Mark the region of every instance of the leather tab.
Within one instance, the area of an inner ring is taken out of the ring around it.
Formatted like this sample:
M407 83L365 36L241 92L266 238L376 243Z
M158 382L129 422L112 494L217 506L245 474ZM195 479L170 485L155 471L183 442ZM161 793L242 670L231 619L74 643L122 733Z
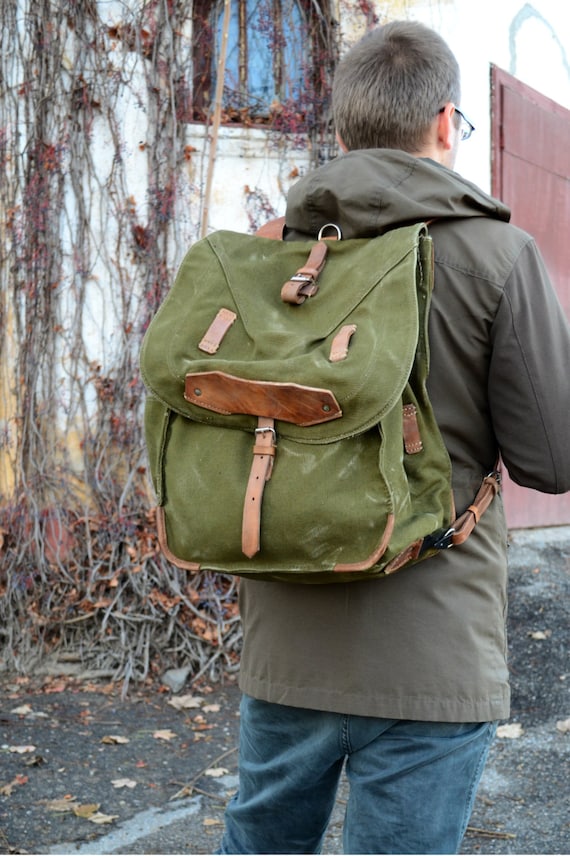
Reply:
M217 351L225 335L236 319L237 315L229 309L221 308L207 330L198 346L199 349L209 354L215 354Z
M276 449L276 437L273 420L260 418L256 432L256 439L253 450L253 461L248 481L244 503L242 522L242 551L248 558L252 558L260 549L261 510L265 484L271 477Z
M411 454L420 453L423 449L423 445L417 420L417 411L415 405L408 404L403 406L403 430L404 446L406 453Z
M342 416L342 409L331 390L303 386L298 384L248 380L217 371L190 373L186 374L184 398L191 403L212 411L226 415L243 414L266 417L275 420L281 420L301 426L310 426L324 423Z
M344 325L335 336L331 345L329 357L329 362L337 362L346 359L351 338L358 327L354 324Z
M384 574L389 575L396 572L410 562L416 560L420 554L423 541L421 537L407 547L407 548L397 555L388 563L384 569Z

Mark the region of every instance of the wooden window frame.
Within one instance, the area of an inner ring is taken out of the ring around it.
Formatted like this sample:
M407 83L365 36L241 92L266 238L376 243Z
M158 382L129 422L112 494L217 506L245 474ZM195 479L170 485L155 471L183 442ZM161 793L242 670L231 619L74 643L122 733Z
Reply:
M211 13L215 0L195 0L193 11L193 61L192 120L198 122L208 121L214 95L212 84L215 74L215 59L214 36L211 23ZM320 9L310 0L298 0L309 23L311 50L314 59L310 83L310 96L318 104L324 103L328 94L328 88L335 59L334 51L327 47L332 41L325 32L332 24L325 4ZM270 112L253 112L250 105L239 109L223 109L223 124L262 125L275 125L276 116ZM248 71L247 38L239 38L239 68L240 88L247 90ZM283 83L283 65L281 52L275 51L273 55L273 70L276 87L280 88ZM238 0L240 34L246 30L246 0ZM309 125L310 119L302 108L296 112L296 130L304 130L304 125ZM274 20L279 24L282 14L281 0L272 0ZM324 62L315 61L322 57Z

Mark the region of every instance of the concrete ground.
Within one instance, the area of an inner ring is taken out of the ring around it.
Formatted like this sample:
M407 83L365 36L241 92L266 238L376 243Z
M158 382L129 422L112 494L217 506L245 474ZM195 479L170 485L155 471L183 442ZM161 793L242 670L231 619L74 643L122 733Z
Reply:
M222 687L182 690L177 696L150 688L135 690L123 701L119 687L61 679L57 676L34 681L0 674L0 852L20 854L213 854L223 830L223 806L236 787L239 689L231 681ZM512 716L491 750L461 854L570 854L569 774L570 770L570 666L568 658L570 633L570 527L511 532L509 637L513 695ZM347 786L343 780L325 841L324 854L342 854L342 818Z

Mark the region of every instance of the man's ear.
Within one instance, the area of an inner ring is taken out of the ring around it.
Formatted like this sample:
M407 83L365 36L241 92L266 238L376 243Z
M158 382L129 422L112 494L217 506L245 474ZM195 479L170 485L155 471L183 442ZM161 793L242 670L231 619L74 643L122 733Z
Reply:
M335 132L335 136L338 144L340 148L343 153L347 153L348 152L348 148L340 136L338 132Z
M438 137L438 142L445 151L450 151L455 148L457 141L457 127L454 119L455 109L454 105L449 101L438 115L437 133Z

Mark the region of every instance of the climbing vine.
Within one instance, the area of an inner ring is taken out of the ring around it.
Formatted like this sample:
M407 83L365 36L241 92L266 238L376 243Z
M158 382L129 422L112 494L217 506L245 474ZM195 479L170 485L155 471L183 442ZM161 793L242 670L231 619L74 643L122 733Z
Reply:
M143 334L165 294L184 251L198 236L202 213L205 156L190 143L193 68L191 4L184 0L114 0L1 0L0 81L0 455L0 663L23 672L44 661L77 661L82 668L128 684L185 665L194 680L203 675L213 680L238 669L241 638L234 580L220 575L190 576L167 563L158 550L142 431L143 390L137 361ZM266 118L268 156L277 158L284 147L304 147L314 163L335 153L326 106L327 79L319 91L322 120L307 127L288 106L273 105L272 117ZM273 202L259 188L243 187L243 206L252 229L274 212ZM336 56L334 25L321 17L317 23L328 32L326 68L331 70Z

